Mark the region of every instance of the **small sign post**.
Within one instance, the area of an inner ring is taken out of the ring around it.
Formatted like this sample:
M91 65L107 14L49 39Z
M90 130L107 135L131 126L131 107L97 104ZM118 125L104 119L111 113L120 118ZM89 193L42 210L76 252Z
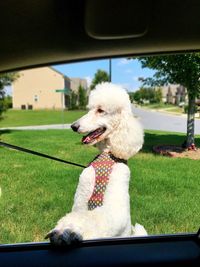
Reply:
M65 108L64 101L64 94L68 94L69 93L69 89L67 88L63 88L65 89L56 89L55 92L57 93L61 93L61 107L62 113L61 114L63 115L61 115L63 127L64 130L64 106Z
M62 89L56 89L55 92L66 93L68 93L68 89L66 88Z

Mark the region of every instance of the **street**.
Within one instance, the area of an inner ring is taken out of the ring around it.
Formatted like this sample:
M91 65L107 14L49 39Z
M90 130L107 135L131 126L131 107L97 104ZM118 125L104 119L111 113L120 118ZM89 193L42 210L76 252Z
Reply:
M135 115L139 118L142 124L144 129L153 130L169 131L173 132L177 132L186 133L187 121L187 116L168 114L164 113L145 109L143 109L133 106L133 111ZM196 118L195 123L195 134L200 134L200 120Z

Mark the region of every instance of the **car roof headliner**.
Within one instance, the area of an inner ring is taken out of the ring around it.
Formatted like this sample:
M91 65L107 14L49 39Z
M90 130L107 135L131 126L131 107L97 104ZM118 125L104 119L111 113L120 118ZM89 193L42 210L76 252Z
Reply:
M48 64L67 62L109 57L162 53L180 51L198 50L200 47L200 0L153 0L143 1L144 7L150 14L148 21L148 30L143 36L135 38L130 38L107 40L102 40L94 38L88 35L85 25L85 11L88 7L89 0L33 0L25 1L27 0L16 1L9 0L0 2L0 32L1 36L0 49L0 72L17 69ZM126 16L126 13L121 13L119 20L123 20ZM120 3L125 6L130 0L125 0ZM105 18L99 17L98 21L105 20ZM111 15L112 20L112 10L108 10ZM96 0L92 3L98 2L100 0ZM131 15L134 16L134 9ZM132 0L133 3L138 1Z

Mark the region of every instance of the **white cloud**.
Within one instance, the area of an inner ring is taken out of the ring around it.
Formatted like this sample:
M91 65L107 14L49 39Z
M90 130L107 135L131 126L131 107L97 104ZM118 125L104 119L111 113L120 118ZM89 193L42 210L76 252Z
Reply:
M83 78L86 79L87 83L87 85L89 88L92 82L92 77L91 76L87 76Z
M125 89L127 90L125 91L132 92L133 92L139 89L139 86L138 85L134 85L130 83L116 83L121 86Z
M117 64L118 66L130 64L132 60L132 59L123 58L121 59L117 62Z
M134 76L132 77L133 81L137 81L138 82L139 77L138 76Z
M130 74L134 72L133 71L132 69L127 69L123 72Z
M117 83L117 85L118 85L129 91L130 89L130 84L128 83Z
M5 90L6 95L8 95L12 96L12 87L11 86L7 86L4 88Z

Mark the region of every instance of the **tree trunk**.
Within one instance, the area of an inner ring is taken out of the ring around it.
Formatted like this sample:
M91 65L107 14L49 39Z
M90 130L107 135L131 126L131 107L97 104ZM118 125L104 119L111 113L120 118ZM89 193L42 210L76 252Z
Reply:
M187 135L186 144L186 148L190 148L193 147L194 141L194 130L195 114L195 96L193 95L188 94L188 106L187 123Z

